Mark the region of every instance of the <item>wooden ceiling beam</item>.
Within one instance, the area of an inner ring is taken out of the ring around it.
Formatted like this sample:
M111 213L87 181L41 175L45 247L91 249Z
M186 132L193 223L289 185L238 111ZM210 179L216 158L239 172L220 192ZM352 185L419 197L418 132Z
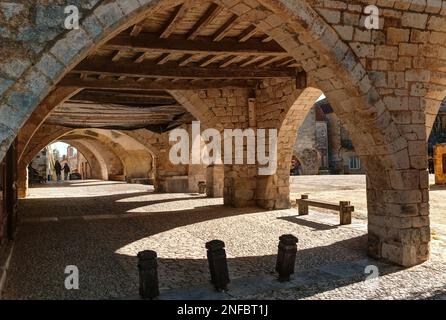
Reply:
M287 58L283 59L276 64L275 63L275 67L285 67L291 63L295 61L295 59L293 58Z
M231 56L229 57L219 65L220 68L224 68L228 67L233 64L238 60L240 59L240 56Z
M113 62L115 62L119 61L122 56L123 52L119 50L115 52L114 53L112 59Z
M173 98L170 94L165 91L161 90L156 91L150 90L146 91L146 92L138 90L120 90L112 89L114 90L102 89L104 90L99 89L95 90L89 89L87 89L80 92L80 93L84 94L84 93L100 95L107 95L107 94L115 96L115 95L142 98L148 97L165 98L169 98L173 99Z
M133 105L139 105L143 106L148 105L170 105L176 103L175 99L163 98L156 98L148 97L142 98L122 96L95 96L92 94L83 94L82 96L76 97L71 98L68 102L75 103L108 103L112 104Z
M239 67L235 68L206 68L191 66L193 67L179 67L175 64L167 63L161 66L151 62L144 62L140 64L136 64L127 62L118 62L111 65L109 59L101 57L96 57L85 60L75 67L72 72L77 74L81 73L94 74L105 76L124 76L131 77L154 78L183 79L193 79L197 78L206 79L251 79L274 78L285 78L294 77L296 73L294 69L289 68L279 69L264 69ZM260 57L258 57L249 62L251 64Z
M141 26L137 24L133 26L131 31L130 34L132 37L136 37L140 34L142 30L142 26Z
M219 41L223 40L235 25L239 22L239 18L238 16L234 14L213 36L213 41Z
M262 40L263 43L266 43L271 41L274 39L270 36L266 35Z
M257 57L251 57L251 59L249 59L245 60L242 64L239 65L239 67L244 68L249 66L265 58L266 57L259 56Z
M192 62L195 58L195 55L191 54L186 54L181 60L181 61L177 64L181 67L185 66Z
M58 87L76 87L88 89L119 90L147 91L150 90L192 90L218 88L232 87L237 88L256 88L260 82L259 80L239 80L235 79L224 82L220 80L205 80L197 79L194 81L183 80L176 83L161 79L157 81L146 79L139 81L130 77L124 81L114 80L98 80L90 78L82 79L76 76L68 75L58 83Z
M262 68L270 65L275 62L276 62L282 58L279 57L267 57L256 66Z
M166 53L162 54L156 61L156 64L161 65L162 65L166 63L172 58L172 54L170 53Z
M247 29L242 32L238 39L239 42L242 43L247 41L255 35L258 31L256 27L251 25L251 26L247 28Z
M197 38L202 30L210 23L214 20L223 9L223 8L218 5L214 3L213 2L205 13L198 21L194 26L190 32L188 33L187 38L189 40L193 40Z
M236 40L228 38L218 42L213 41L212 38L207 38L201 37L194 40L185 40L183 37L173 36L168 39L159 39L157 35L151 34L145 34L136 38L121 34L107 42L102 48L107 50L141 52L145 52L153 54L158 53L198 54L215 55L219 54L232 55L236 55L241 54L259 56L281 55L285 58L289 55L283 48L274 42L263 43L260 39L254 39L241 43Z
M177 6L173 14L160 34L159 37L160 38L164 39L169 38L174 31L177 26L181 21L186 14L189 8L188 3L186 2L182 4Z
M139 63L143 62L146 58L147 54L146 52L141 52L143 53L139 53L134 60L134 63Z
M52 115L56 113L68 113L89 115L108 114L126 114L130 116L137 114L143 115L148 113L159 112L179 113L186 112L183 106L177 104L167 105L153 105L146 107L129 106L125 105L117 104L109 104L87 103L77 103L67 102L62 105L56 108L51 114ZM132 112L128 113L130 109Z
M220 60L222 57L218 55L214 55L214 56L207 57L203 59L199 62L199 66L202 67L206 67L218 60Z

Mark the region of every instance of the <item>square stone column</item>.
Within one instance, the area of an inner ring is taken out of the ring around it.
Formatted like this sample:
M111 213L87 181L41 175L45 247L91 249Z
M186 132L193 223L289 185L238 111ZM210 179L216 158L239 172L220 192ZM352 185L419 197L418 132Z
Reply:
M255 199L257 180L256 182L257 168L255 165L225 165L224 188L224 204L229 206L238 207L246 207L255 206Z
M224 193L224 165L212 165L207 167L206 186L206 192L208 197L215 198L222 198Z
M368 221L369 255L375 258L383 259L407 267L413 266L425 262L429 257L430 251L429 244L431 236L430 231L429 206L429 174L427 170L406 169L408 170L391 170L378 172L372 175L369 171L367 181Z
M207 170L205 166L203 165L189 165L188 175L189 189L189 193L197 193L199 192L199 188L198 186L199 182L208 180L207 179ZM222 197L223 192L222 194L218 197Z

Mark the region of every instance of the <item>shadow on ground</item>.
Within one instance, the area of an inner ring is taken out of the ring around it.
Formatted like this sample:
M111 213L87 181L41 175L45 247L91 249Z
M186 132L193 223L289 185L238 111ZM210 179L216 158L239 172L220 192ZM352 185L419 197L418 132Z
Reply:
M138 251L151 249L156 245L161 250L167 246L172 251L167 259L161 252L159 262L159 274L161 290L171 298L188 296L193 288L207 288L209 276L204 243L216 237L231 243L230 235L216 229L208 234L202 229L179 230L177 239L162 238L157 242L156 237L168 231L208 221L237 216L245 216L266 211L256 208L238 209L218 206L198 206L193 209L177 211L149 212L149 215L128 219L83 220L79 219L54 223L27 223L20 226L4 296L8 299L112 299L136 296L138 289L137 261L135 257ZM363 266L349 264L366 258L367 237L360 236L322 246L307 248L305 243L300 244L296 265L297 287L313 286L322 281L325 285L318 289L322 292L364 280ZM143 192L87 198L28 199L20 201L21 216L25 218L58 214L62 216L108 214L107 210L123 214L139 208L155 204L200 199L204 197L184 197L158 200L132 201L134 197L156 195ZM271 289L275 284L269 280L274 274L276 254L229 257L229 268L234 284L233 290L234 297L241 297ZM70 265L78 266L80 274L80 290L65 290L65 268ZM321 231L332 230L335 226L328 226L294 217L283 217L282 221ZM249 253L249 246L263 246L262 236L237 243L239 247L245 246ZM380 264L381 274L399 271L396 267ZM226 226L237 234L247 232L235 224ZM196 259L189 259L191 247L195 250L202 248ZM310 294L301 289L298 296L303 298ZM198 232L201 236L191 235L190 232ZM235 248L228 245L228 252Z

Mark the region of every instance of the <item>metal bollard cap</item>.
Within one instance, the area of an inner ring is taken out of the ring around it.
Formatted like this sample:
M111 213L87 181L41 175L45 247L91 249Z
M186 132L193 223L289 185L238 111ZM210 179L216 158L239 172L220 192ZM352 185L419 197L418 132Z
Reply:
M139 252L137 256L139 260L153 260L157 258L157 253L155 251L149 250L145 250L147 251L143 251Z
M294 245L298 243L298 238L291 234L285 234L287 235L283 235L279 238L281 242L287 245Z
M219 240L213 240L211 241L206 243L206 249L211 250L211 251L216 250L223 249L225 247L225 243L223 241Z

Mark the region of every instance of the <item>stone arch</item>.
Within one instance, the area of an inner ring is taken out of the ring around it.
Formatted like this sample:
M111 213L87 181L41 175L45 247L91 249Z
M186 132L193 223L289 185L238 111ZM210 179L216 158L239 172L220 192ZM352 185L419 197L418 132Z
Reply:
M117 131L112 130L94 129L76 129L63 136L66 137L73 137L77 139L85 139L99 142L113 153L122 162L124 171L123 174L125 179L129 181L135 178L149 178L152 164L152 157L149 151L142 145L130 137Z
M68 128L60 126L55 126L43 125L36 133L33 139L27 144L27 148L23 152L23 154L19 161L27 166L30 162L37 154L39 152L48 145L55 141L62 136L73 130Z
M218 117L213 108L213 103L207 104L205 99L201 98L206 95L207 90L197 91L186 91L172 90L168 92L183 106L199 121L204 129L209 128L215 128L219 130L223 130L223 124L218 121Z
M61 137L65 140L73 140L77 141L90 150L93 154L97 155L103 160L100 162L105 164L106 170L100 170L106 172L105 175L101 173L101 178L97 178L95 179L108 180L122 180L124 177L124 165L121 159L111 149L106 146L101 142L97 140L83 137L79 137L70 139L69 133L67 136ZM93 176L98 175L97 167L94 169L92 165L91 172Z
M81 90L79 88L65 87L61 87L59 88L55 88L39 105L33 113L33 116L29 117L24 125L20 130L18 136L18 153L20 159L32 138L43 124L46 119L53 109L62 103L71 96L75 94Z
M266 0L252 1L251 6L239 6L220 0L213 1L251 23L273 38L302 63L304 69L312 74L312 78L317 84L338 106L340 116L354 105L357 112L361 113L362 124L368 127L383 115L384 107L365 70L355 55L334 30L308 3L301 1L294 3ZM18 116L2 124L2 143L0 151L1 159L17 133L17 128L21 128L25 121L63 75L81 61L90 51L99 46L112 36L125 29L151 11L166 6L174 6L180 2L173 2L149 0L141 2L121 0L113 0L99 5L83 19L80 29L66 32L42 54L40 59L22 74L24 86L19 83L12 85L3 95L8 103L4 107L4 113L13 112L15 103L20 101L22 109ZM381 145L385 139L386 133L378 132L367 137L367 144ZM342 77L346 89L336 88L329 79ZM57 64L59 69L50 71L47 66L52 63ZM347 119L353 128L356 119ZM29 84L36 84L36 80L41 82L30 90ZM294 36L300 33L304 35L298 39ZM384 131L395 129L389 125ZM398 132L388 133L394 138ZM316 48L320 54L315 53ZM22 91L19 95L16 91Z
M122 143L129 143L130 137L122 133L114 139L112 133L108 133L108 130L88 130L72 129L59 126L47 125L43 125L37 132L30 143L22 158L21 163L27 163L43 148L54 141L69 138L79 140L85 140L84 144L89 143L93 148L95 143L97 152L105 150L108 157L108 163L109 173L113 174L116 170L124 172L120 173L124 176L128 173L130 174L129 178L132 178L133 168L139 165L145 167L136 161L140 160L144 161L146 166L152 164L150 152L140 154L147 149L132 139L133 146L137 145L141 146L133 150L129 150L123 145L116 141L120 136L125 137ZM118 162L114 159L119 159L118 163L113 166L111 163Z
M277 128L278 132L277 148L278 152L277 159L277 173L271 176L261 176L257 183L257 203L266 208L288 208L290 205L289 193L290 175L290 169L297 132L299 128L309 111L317 100L323 94L320 89L310 87L303 90L296 90L294 81L273 83L268 86L257 91L257 97L258 109L262 112L257 115L258 119L257 124L259 128ZM276 99L271 99L271 92L279 93L280 98Z
M287 52L297 58L308 75L311 84L321 89L330 100L336 113L346 126L368 173L368 194L370 253L376 257L383 257L407 266L426 260L429 253L428 242L429 227L428 188L428 177L423 157L426 137L426 123L420 123L416 130L423 125L423 132L406 132L398 123L398 116L404 114L398 105L404 97L397 97L394 93L382 98L376 87L379 79L372 80L366 58L359 59L352 47L341 38L339 28L335 31L329 15L323 16L321 8L332 12L346 6L346 1L313 1L261 0L238 1L214 0L219 4L236 14L245 21L249 21L285 48ZM111 0L97 5L92 12L85 12L81 28L60 34L53 43L47 43L46 48L38 58L27 62L23 72L16 72L14 78L21 80L8 82L2 96L0 134L0 160L4 157L18 130L40 102L67 71L71 69L93 49L98 47L111 36L131 25L135 21L154 10L178 4L182 1L154 0ZM444 19L444 10L438 7L439 1L433 2L429 6L413 1L414 12L437 12L435 21L440 30ZM415 104L419 110L425 107L426 82L415 77ZM413 191L420 200L415 204L408 203L406 195ZM376 42L364 41L375 50ZM398 60L398 49L396 45L392 51ZM409 135L418 135L416 140L408 141ZM402 5L398 7L412 10L412 6ZM361 4L371 3L363 1L356 4L362 10ZM384 57L387 51L376 49ZM436 11L424 10L436 6Z
M85 143L85 141L80 140L68 139L63 138L57 141L64 142L76 148L86 159L90 165L92 170L92 178L99 180L108 180L108 172L107 165L104 159L101 154L96 151L93 146Z
M36 137L36 141L31 141L26 151L20 160L18 166L18 178L17 182L18 186L18 194L19 198L26 198L28 191L28 171L27 169L33 158L46 146L58 140L70 131L70 129L63 127L53 126L49 128L46 126L42 126L42 130L38 131ZM86 145L86 141L78 141L66 139L61 141L65 141L69 144L72 145L80 151L88 161L95 173L94 178L98 179L107 180L108 178L108 171L107 164L100 153L92 145Z

